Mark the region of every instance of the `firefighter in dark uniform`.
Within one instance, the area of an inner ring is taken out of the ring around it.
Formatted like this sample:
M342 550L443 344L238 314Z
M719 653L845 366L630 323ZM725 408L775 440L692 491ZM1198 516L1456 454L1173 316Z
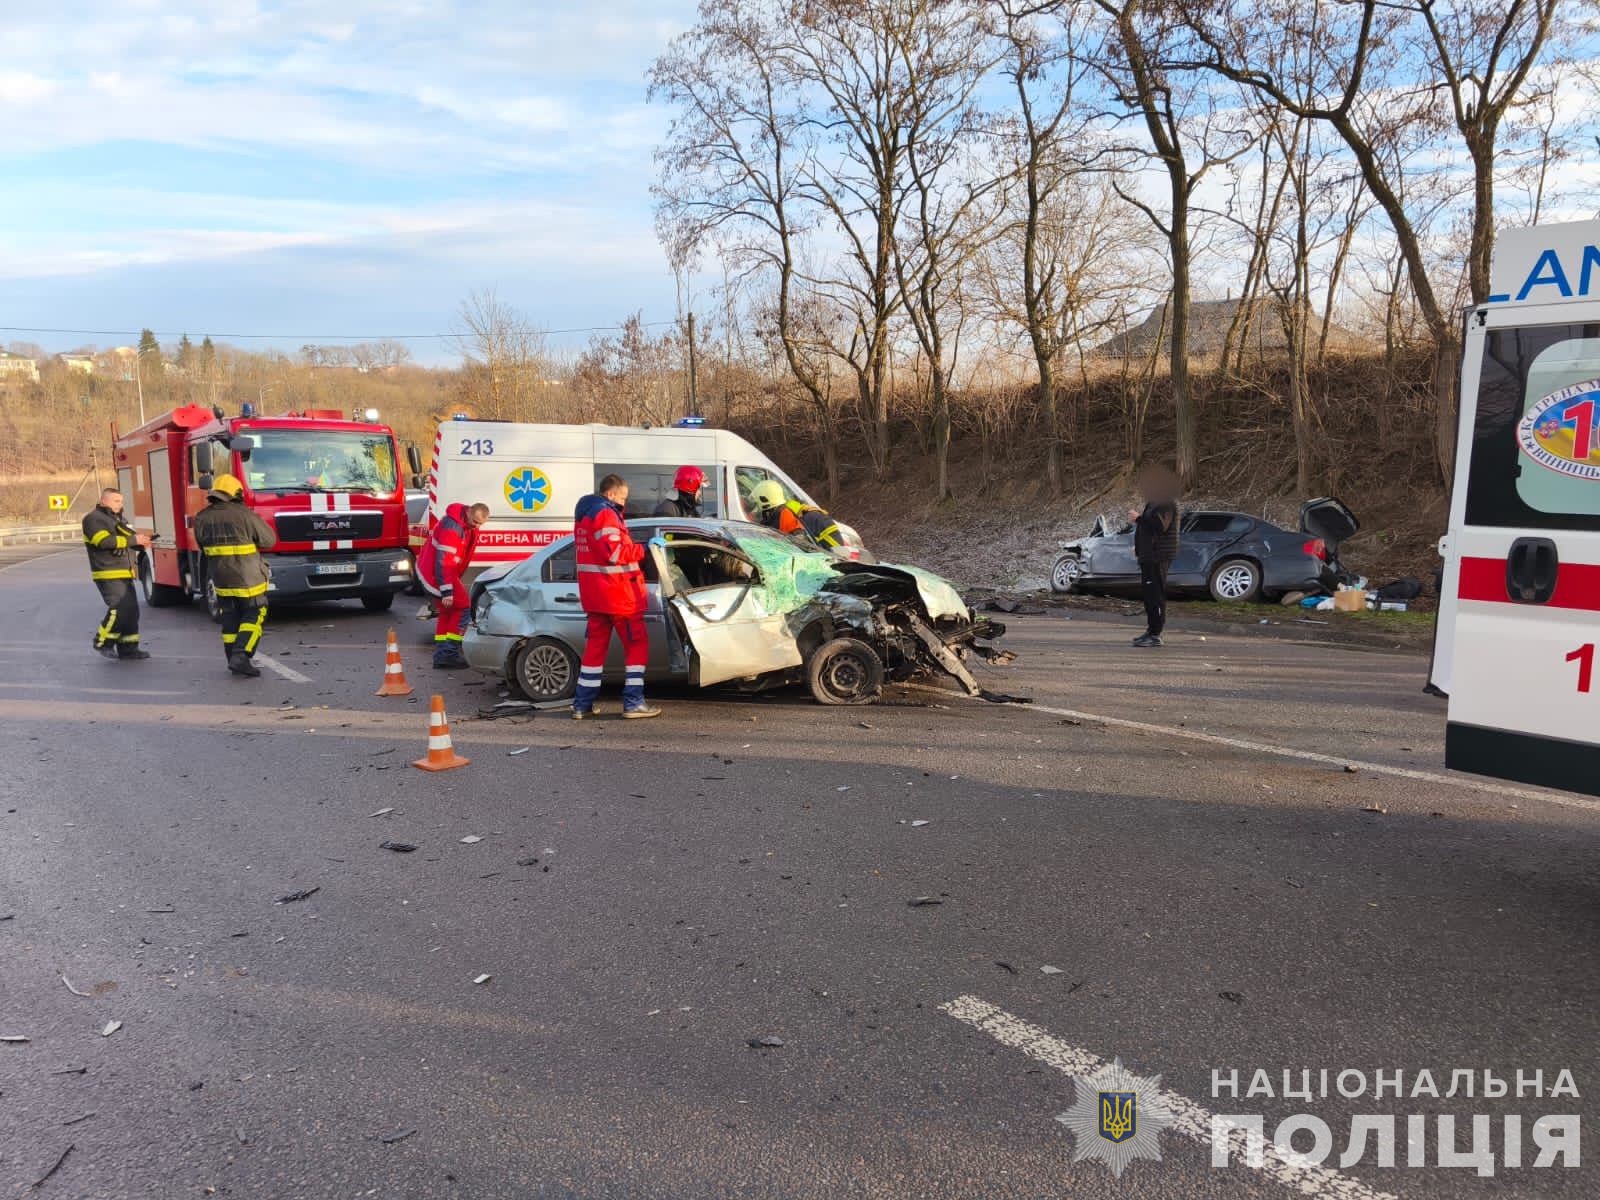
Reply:
M691 465L684 465L677 469L674 480L674 494L663 499L656 507L653 516L660 517L701 518L700 502L705 476L701 468Z
M824 549L836 551L844 547L843 534L838 525L823 508L787 498L782 485L770 479L757 485L753 490L752 498L762 523L788 536L802 533L814 544Z
M142 660L151 657L140 645L138 600L135 585L135 565L138 548L149 546L151 539L148 534L136 531L122 519L124 498L118 490L108 488L102 491L97 506L81 521L92 577L107 606L107 612L93 639L93 647L105 657L122 660Z
M214 588L223 616L222 640L230 672L244 676L259 676L260 671L252 661L261 637L265 618L269 575L261 551L270 549L277 543L274 530L242 502L243 484L235 477L225 474L217 476L208 495L208 506L193 517L194 538L203 551L206 573Z

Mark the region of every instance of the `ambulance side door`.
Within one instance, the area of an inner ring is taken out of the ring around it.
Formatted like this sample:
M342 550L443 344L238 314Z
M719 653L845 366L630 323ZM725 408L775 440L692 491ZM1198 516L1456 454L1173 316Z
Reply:
M1578 322L1560 305L1486 310L1471 316L1462 380L1463 414L1452 508L1449 564L1455 572L1455 622L1449 642L1450 666L1446 764L1452 768L1530 783L1600 794L1600 682L1594 673L1600 637L1600 322Z

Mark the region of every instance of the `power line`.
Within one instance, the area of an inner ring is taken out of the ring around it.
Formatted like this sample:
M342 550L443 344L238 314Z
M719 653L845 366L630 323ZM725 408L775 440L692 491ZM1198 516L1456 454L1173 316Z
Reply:
M374 335L259 333L202 333L209 338L232 340L267 340L313 342L357 341L362 342L460 339L471 334L452 333L391 334ZM32 327L0 326L0 332L17 333L136 338L142 336L144 330L94 330ZM545 336L566 334L616 331L626 329L626 325L608 325L551 330L534 327L531 331ZM167 338L188 336L188 332L151 331L154 336ZM675 325L677 321L642 322L643 329Z

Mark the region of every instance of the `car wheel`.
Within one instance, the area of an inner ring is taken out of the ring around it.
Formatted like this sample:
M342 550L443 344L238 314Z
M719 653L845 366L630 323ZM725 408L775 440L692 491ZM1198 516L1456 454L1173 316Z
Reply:
M1057 559L1052 569L1050 580L1051 591L1058 594L1065 594L1073 591L1082 572L1082 558L1076 554L1064 554Z
M563 642L553 638L542 637L529 640L515 653L509 682L525 698L534 702L569 700L575 693L580 664L578 655Z
M880 694L883 680L883 665L877 653L866 643L854 638L842 637L825 643L811 657L807 665L809 686L813 696L819 703L827 705L859 705L871 703Z
M1261 570L1254 562L1244 559L1230 559L1221 563L1212 571L1209 582L1209 590L1213 599L1222 602L1253 602L1259 598L1261 590Z
M408 551L410 559L410 580L405 589L405 594L409 596L421 596L424 591L416 567L416 557L414 553Z
M393 592L362 594L361 599L363 607L367 612L380 613L390 610L394 602L395 596Z

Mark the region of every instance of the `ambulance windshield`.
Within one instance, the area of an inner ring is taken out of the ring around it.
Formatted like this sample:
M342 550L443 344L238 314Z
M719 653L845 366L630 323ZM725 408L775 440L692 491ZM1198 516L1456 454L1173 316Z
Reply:
M253 492L355 492L377 494L392 494L397 488L397 473L392 441L386 435L375 433L335 432L250 428L249 432L259 444L241 464L247 487Z

